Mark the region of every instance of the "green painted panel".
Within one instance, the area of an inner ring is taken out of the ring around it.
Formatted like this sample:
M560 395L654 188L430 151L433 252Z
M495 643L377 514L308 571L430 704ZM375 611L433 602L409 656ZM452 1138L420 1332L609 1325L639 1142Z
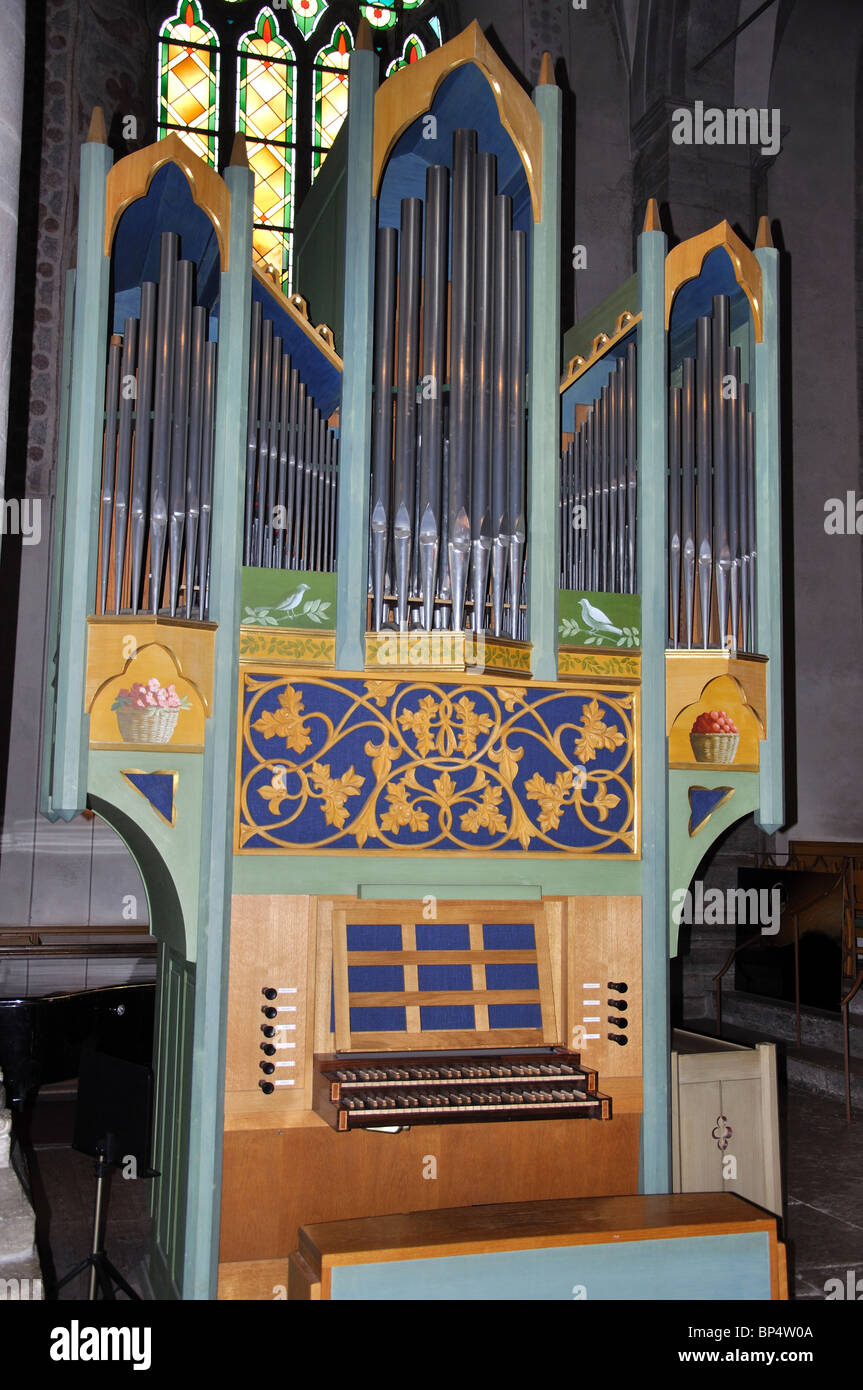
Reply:
M343 322L346 257L345 253L347 130L343 125L327 156L325 163L297 212L294 231L295 265L295 289L307 300L313 324L326 323L334 332L337 351L343 353Z
M242 572L242 626L301 628L323 630L334 629L336 621L337 578L335 573L246 568Z
M724 767L713 770L705 766L691 769L671 769L668 775L669 872L668 885L668 915L669 949L672 956L677 955L679 927L673 919L671 910L676 889L687 889L700 863L717 839L731 826L756 809L759 795L759 778L756 772L740 772ZM688 791L694 785L709 787L727 786L735 789L734 794L726 803L713 811L703 828L693 836L689 836L690 805Z
M150 1274L158 1299L181 1299L186 1206L189 1179L188 1150L191 1082L192 1078L191 1051L195 988L194 967L163 945L159 955L156 1014L157 1026L154 1065L156 1080L153 1165L161 1176L152 1180L150 1191L150 1208L153 1221Z
M560 590L558 631L560 643L570 645L621 648L639 648L641 644L641 597L636 594L616 594L587 591Z
M105 183L113 158L111 150L104 144L84 142L81 151L76 293L73 325L68 454L63 532L62 595L59 622L58 680L56 694L55 740L51 790L52 810L64 819L71 819L85 807L89 720L83 709L86 675L86 618L93 608L95 596L98 524L104 405L104 372L108 311L109 261L104 252Z
M560 214L562 95L557 85L549 84L536 88L533 98L542 123L542 165L543 217L533 228L530 286L530 335L528 453L528 544L527 555L529 636L533 646L533 675L540 680L556 680L557 668L558 547L550 538L557 536L560 454Z
M53 534L46 648L48 657L42 735L39 806L40 813L52 821L58 818L51 805L51 790L53 773L57 690L56 690L62 582L62 561L64 541L71 371L76 271L72 268L66 272L65 287L64 318L57 448L56 489L53 517Z
M783 652L781 546L781 493L782 489L780 439L778 251L766 247L755 253L762 269L763 341L755 344L756 526L759 560L756 575L757 650L769 657L766 678L766 740L761 744L758 825L769 834L774 832L784 823L784 724L782 694Z
M196 957L196 929L198 916L199 846L201 837L203 785L203 760L201 755L158 752L91 750L88 777L89 804L121 835L141 870L148 896L151 932L193 961ZM148 801L122 775L124 769L144 771L175 770L178 776L175 798L176 820L172 828L153 809ZM180 917L179 926L171 899L175 897Z
M238 894L343 894L369 898L368 884L382 897L431 895L481 900L487 897L518 897L523 888L531 898L539 888L544 896L638 895L641 890L641 863L622 860L601 863L589 860L558 859L541 861L525 855L494 859L494 890L489 888L490 859L461 856L435 863L428 857L345 856L322 858L288 855L261 855L236 856L234 860L233 891Z
M351 54L349 68L349 106L347 124L346 226L351 230L350 272L346 278L344 296L344 361L340 431L340 466L338 508L338 598L336 664L339 670L363 670L365 655L366 600L368 576L369 513L376 200L372 197L374 102L378 79L378 58L373 52L362 50Z
M640 1175L641 1189L649 1193L668 1192L671 1184L670 1137L669 974L667 939L667 740L665 730L665 646L667 627L667 336L665 330L665 262L667 243L663 232L643 232L638 241L638 281L641 321L637 330L638 358L638 434L639 486L638 565L643 602L641 715L642 787L649 789L649 814L644 814L642 836L643 884L642 944L644 1102Z

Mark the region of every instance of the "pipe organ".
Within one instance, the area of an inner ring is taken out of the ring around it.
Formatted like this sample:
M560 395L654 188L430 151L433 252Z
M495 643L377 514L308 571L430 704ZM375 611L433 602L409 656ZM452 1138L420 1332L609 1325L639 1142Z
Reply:
M160 948L152 1281L162 1297L335 1297L349 1285L321 1272L334 1249L376 1250L350 1284L360 1298L398 1231L421 1251L425 1231L450 1231L439 1250L471 1299L496 1286L490 1273L465 1274L477 1207L495 1216L488 1247L511 1259L509 1221L533 1233L547 1289L555 1286L559 1246L575 1252L598 1202L609 1241L677 1230L668 1145L667 955L677 948L668 902L719 832L754 809L765 826L782 821L779 536L768 501L778 490L777 258L764 223L753 251L724 222L670 252L651 203L638 244L638 270L614 303L559 340L560 98L549 59L529 96L475 26L381 84L367 25L350 62L350 117L296 222L298 279L321 284L320 257L344 258L345 293L339 340L298 293L287 297L252 265L252 186L241 137L221 177L172 135L113 164L98 113L83 149L78 264L67 289L70 307L52 623L57 679L47 696L42 810L69 819L88 806L118 829L142 868ZM771 1224L769 1259L745 1241L693 1265L701 1297L727 1297L731 1269L749 1271L758 1297L779 1296L781 1253ZM682 1272L680 1245L752 1226L752 1212L732 1196L703 1209L662 1265ZM723 711L721 735L704 728L709 710Z

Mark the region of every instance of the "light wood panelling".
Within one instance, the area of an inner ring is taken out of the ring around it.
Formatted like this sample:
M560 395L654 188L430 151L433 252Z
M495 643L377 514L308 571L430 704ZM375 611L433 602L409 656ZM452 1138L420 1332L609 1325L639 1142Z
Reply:
M219 1264L217 1299L224 1300L284 1301L295 1296L290 1290L291 1275L287 1259Z
M641 961L641 905L639 897L586 897L569 899L567 906L567 1045L580 1052L585 1065L598 1069L602 1089L607 1091L606 1080L613 1077L642 1075ZM609 981L628 985L626 994L608 989ZM607 1022L611 1016L627 1020L625 1030ZM610 1034L627 1038L625 1047L608 1041ZM626 1003L625 1011L614 1007L608 1003ZM585 989L586 985L598 985L599 989Z
M311 1103L312 1035L313 1020L309 1006L309 982L314 979L315 934L313 900L307 896L245 895L233 897L228 1004L226 1091L254 1093L280 1109L308 1109ZM293 1062L293 1066L279 1066L269 1080L293 1080L293 1087L278 1087L272 1097L263 1096L257 1085L264 1077L259 1064L264 1061ZM268 1022L261 1009L270 1006L286 1011L270 1021L278 1033L271 1041L278 1048L274 1057L266 1058L260 1047L265 1040L260 1028ZM261 993L266 986L288 991L269 1001Z
M538 1201L590 1195L634 1193L637 1187L640 1115L616 1113L612 1121L572 1120L417 1127L395 1135L354 1131L338 1133L323 1123L276 1130L230 1132L225 1135L220 1260L231 1263L287 1258L298 1246L298 1228L308 1223L503 1201Z

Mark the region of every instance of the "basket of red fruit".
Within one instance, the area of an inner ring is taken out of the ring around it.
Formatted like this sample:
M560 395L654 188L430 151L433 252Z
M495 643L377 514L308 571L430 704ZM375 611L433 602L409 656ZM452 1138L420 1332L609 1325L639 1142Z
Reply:
M694 756L699 763L728 764L734 761L739 743L739 732L728 714L720 709L702 712L695 721L690 732L690 741Z

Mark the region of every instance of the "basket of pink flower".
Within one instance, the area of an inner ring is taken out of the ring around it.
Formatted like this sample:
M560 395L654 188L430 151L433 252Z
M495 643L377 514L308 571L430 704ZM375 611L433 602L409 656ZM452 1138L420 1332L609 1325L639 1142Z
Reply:
M119 690L111 709L116 712L120 733L124 742L132 743L163 744L169 743L176 727L180 711L191 709L191 703L187 697L180 697L173 684L163 688L158 679L153 677L144 684L134 683L131 688Z

